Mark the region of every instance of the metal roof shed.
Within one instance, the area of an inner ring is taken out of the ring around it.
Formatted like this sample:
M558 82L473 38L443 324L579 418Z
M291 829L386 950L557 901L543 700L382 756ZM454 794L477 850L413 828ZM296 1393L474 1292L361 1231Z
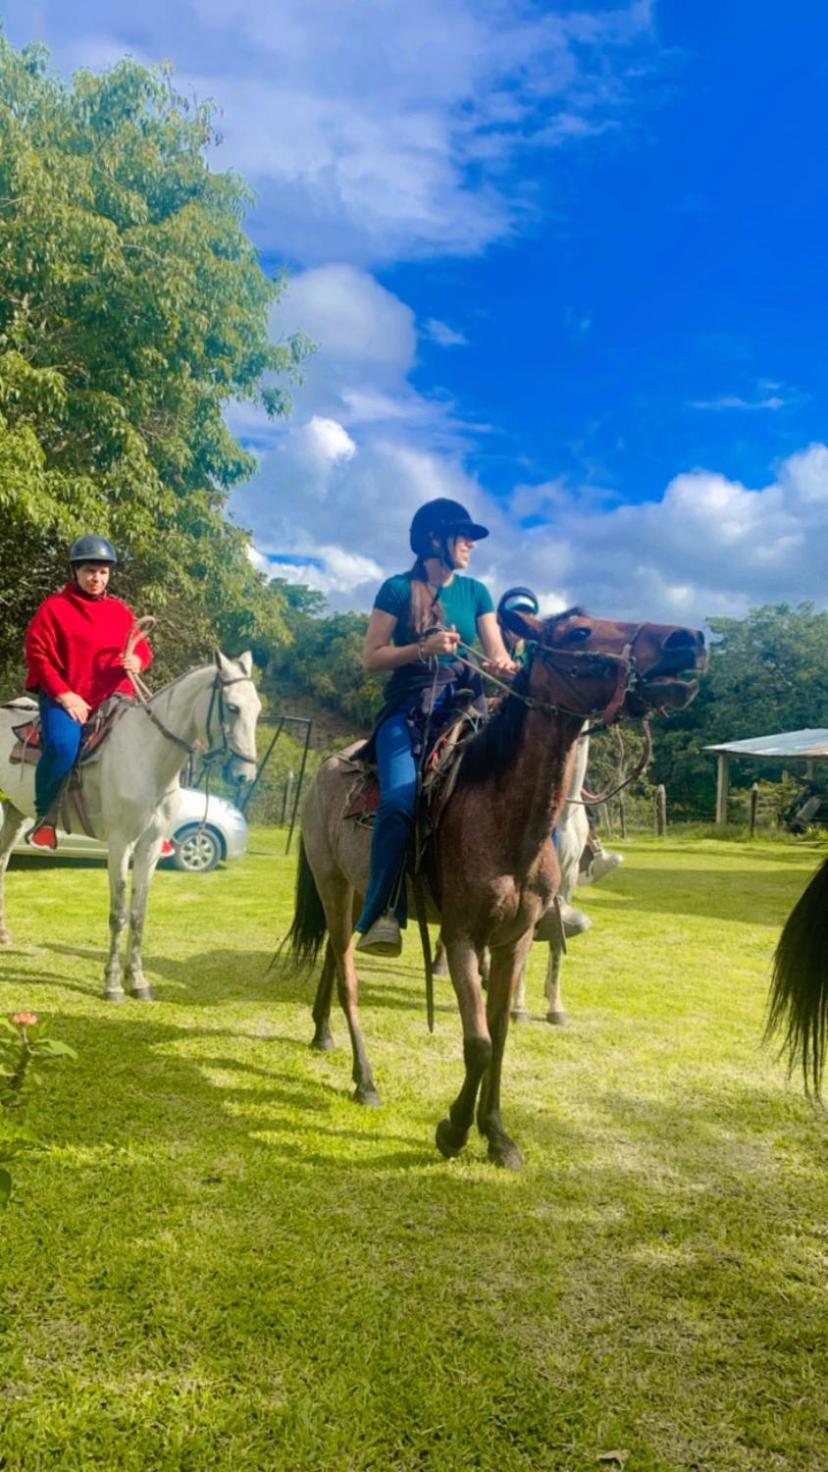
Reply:
M802 760L809 762L828 759L828 728L816 728L765 736L715 745L705 746L705 750L717 753L718 769L716 808L716 825L725 825L727 821L727 803L729 788L729 771L730 759L737 756L774 760Z

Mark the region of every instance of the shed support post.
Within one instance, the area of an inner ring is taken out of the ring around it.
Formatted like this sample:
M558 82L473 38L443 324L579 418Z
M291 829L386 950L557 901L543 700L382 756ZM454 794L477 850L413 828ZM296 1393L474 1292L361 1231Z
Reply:
M716 811L716 826L727 826L727 807L729 788L729 754L725 752L718 752L718 761Z

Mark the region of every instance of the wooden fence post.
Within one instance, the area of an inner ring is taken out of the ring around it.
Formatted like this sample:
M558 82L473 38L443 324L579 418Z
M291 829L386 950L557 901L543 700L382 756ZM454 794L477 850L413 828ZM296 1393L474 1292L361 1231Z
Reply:
M292 770L288 770L286 774L283 792L282 815L282 826L286 825L291 809L291 798L294 779L294 774Z
M664 836L667 824L667 813L666 790L664 784L660 784L656 787L655 796L655 828L657 836Z
M755 834L759 795L759 790L758 783L755 782L752 786L750 793L749 804L749 833L752 838Z
M627 838L626 815L626 806L624 794L622 792L619 796L618 808L620 836L623 840Z

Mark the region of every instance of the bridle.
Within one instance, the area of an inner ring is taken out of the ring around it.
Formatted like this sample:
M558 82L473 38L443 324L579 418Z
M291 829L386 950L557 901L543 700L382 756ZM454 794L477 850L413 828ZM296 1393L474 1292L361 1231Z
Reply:
M620 740L620 730L617 725L627 697L641 678L635 654L635 644L646 625L640 623L619 655L562 650L534 641L527 641L528 662L524 670L528 680L536 658L562 682L565 694L570 694L577 700L576 681L616 671L615 687L605 707L570 705L545 701L515 688L485 670L472 660L456 656L461 663L474 670L530 709L552 715L561 714L615 728ZM639 778L650 764L653 749L650 719L648 714L642 718L644 744L641 756L634 769L613 787L588 798L570 798L571 803L586 806L596 806L607 801ZM477 652L460 640L459 646L472 656Z
M255 767L259 756L244 753L236 749L231 740L231 729L226 718L224 691L234 684L251 682L250 677L245 675L224 679L217 667L211 687L206 727L207 751L200 753L201 742L192 743L170 730L152 708L153 702L187 676L181 675L153 695L139 674L128 672L138 704L153 724L165 738L180 746L193 759L198 753L203 764L207 767L220 760L228 761L232 756ZM125 654L132 653L138 639L150 633L156 622L154 617L148 616L135 621L127 641ZM214 717L217 712L221 744L214 744L212 734Z
M458 656L459 662L476 672L530 709L539 710L547 714L566 714L583 720L594 719L606 726L614 724L619 718L627 696L639 681L640 675L634 651L645 624L639 624L619 655L589 651L563 650L534 641L527 641L528 663L525 668L528 681L534 661L538 660L563 683L564 694L572 697L576 703L572 705L542 700L503 681L469 659ZM610 670L616 673L615 687L605 707L578 703L577 680L605 676ZM472 647L460 641L458 646L471 655L477 655Z

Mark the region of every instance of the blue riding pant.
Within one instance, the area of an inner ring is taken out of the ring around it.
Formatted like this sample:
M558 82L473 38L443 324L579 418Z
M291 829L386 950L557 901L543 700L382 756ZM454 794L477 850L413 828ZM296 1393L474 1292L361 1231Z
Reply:
M41 692L39 696L39 705L42 727L42 753L35 769L35 786L36 812L39 819L45 817L57 798L63 780L71 769L78 755L83 729L80 723L75 720L51 697Z
M369 881L362 912L356 924L357 931L364 932L394 903L398 921L405 923L405 887L401 886L399 896L395 898L405 860L406 849L414 816L417 796L417 765L412 749L412 739L405 711L393 713L379 727L375 739L381 798L373 829Z

